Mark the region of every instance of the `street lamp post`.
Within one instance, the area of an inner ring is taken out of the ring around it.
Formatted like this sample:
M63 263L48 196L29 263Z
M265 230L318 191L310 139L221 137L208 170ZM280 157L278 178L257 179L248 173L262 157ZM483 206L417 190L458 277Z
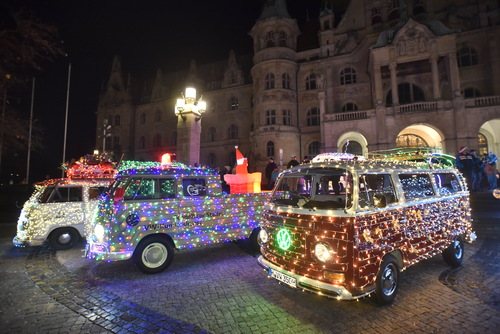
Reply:
M206 102L202 100L201 96L197 101L196 96L196 89L192 87L187 87L184 95L180 98L178 98L175 107L175 113L178 118L177 129L177 151L176 153L177 161L190 165L194 165L199 163L200 153L201 118L206 109Z

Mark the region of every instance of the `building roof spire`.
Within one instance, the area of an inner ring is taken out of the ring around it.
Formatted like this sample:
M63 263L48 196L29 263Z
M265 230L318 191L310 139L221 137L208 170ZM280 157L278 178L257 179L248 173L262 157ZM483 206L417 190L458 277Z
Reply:
M266 0L264 4L264 7L262 12L258 20L264 20L272 17L287 18L291 18L290 14L289 14L287 9L286 0Z

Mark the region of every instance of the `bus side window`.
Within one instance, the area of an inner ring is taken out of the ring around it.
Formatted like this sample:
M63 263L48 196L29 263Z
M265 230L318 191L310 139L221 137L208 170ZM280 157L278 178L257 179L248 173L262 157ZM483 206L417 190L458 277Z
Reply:
M183 186L183 194L184 196L193 197L199 197L206 196L207 193L206 188L206 180L201 178L199 179L184 179L182 180Z
M159 180L160 194L160 198L164 199L167 198L175 198L176 196L177 190L176 183L174 179L161 179Z
M428 197L434 195L434 191L428 174L400 174L399 177L403 190L406 199L409 200Z
M434 179L440 195L445 195L454 193L462 190L460 183L455 174L451 173L434 173Z
M360 207L373 206L377 203L380 202L380 198L383 197L384 202L388 205L397 201L392 180L390 174L362 174L359 178L359 203ZM374 201L374 197L375 193L378 197L378 201Z

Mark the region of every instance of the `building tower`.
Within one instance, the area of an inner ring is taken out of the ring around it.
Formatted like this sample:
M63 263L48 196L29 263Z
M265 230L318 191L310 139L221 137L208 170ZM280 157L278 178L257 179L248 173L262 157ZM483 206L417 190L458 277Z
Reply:
M254 47L254 65L251 71L254 90L254 120L252 138L252 145L258 170L263 170L270 156L274 157L277 165L285 165L292 155L301 155L300 148L300 131L298 118L296 76L298 67L296 62L297 38L300 32L296 21L290 17L284 0L267 1L260 16L250 32Z

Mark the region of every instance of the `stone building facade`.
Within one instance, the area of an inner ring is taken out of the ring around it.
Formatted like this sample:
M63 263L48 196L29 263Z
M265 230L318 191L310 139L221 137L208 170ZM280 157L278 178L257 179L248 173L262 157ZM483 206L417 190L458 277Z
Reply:
M157 160L163 152L175 153L177 145L177 119L173 111L176 99L187 85L194 85L209 105L202 119L200 164L217 167L234 163L234 145L248 158L250 171L264 171L269 156L273 156L278 164L285 167L291 156L313 156L319 153L347 151L360 154L403 146L420 146L435 147L455 156L459 147L467 146L483 153L491 151L500 155L500 1L481 0L351 0L342 18L338 19L330 5L325 5L318 18L301 27L288 13L285 0L266 1L260 16L249 33L253 40L253 54L238 56L232 51L226 60L199 66L192 61L190 68L179 72L164 74L160 71L149 83L137 83L123 72L118 57L114 59L110 77L100 99L97 115L97 126L100 130L105 119L112 125L107 138L103 142L103 130L98 131L97 143L128 159Z

